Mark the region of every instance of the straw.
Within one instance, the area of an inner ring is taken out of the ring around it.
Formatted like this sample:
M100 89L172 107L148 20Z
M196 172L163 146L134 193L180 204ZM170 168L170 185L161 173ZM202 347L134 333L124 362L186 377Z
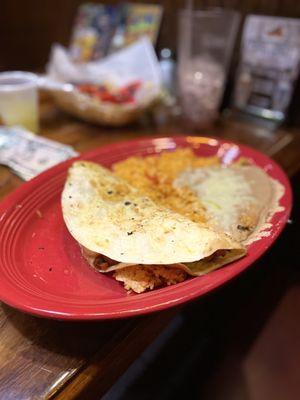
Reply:
M187 35L188 53L188 58L190 58L191 54L192 39L193 25L193 9L194 7L193 0L186 0L186 12L188 17L190 21L189 27L188 28L186 27L188 30Z
M192 13L193 7L193 0L186 0L186 8L188 12L191 16Z

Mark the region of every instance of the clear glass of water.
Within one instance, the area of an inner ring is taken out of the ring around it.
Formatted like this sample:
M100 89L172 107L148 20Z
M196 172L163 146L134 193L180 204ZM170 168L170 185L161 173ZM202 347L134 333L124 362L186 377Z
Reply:
M36 75L28 72L15 71L13 72L6 72L0 73L0 118L1 122L8 126L17 125L21 126L33 132L37 132L39 127L38 104L38 88Z
M221 101L223 97L226 80L226 76L238 28L240 17L237 12L217 9L209 9L194 11L186 10L179 12L178 53L178 88L183 117L196 128L203 128L211 126L217 117Z

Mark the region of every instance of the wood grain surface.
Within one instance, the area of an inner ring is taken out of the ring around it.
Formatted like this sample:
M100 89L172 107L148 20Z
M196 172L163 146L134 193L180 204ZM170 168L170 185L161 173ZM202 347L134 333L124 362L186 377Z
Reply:
M173 309L144 317L110 322L75 323L46 320L24 314L5 305L0 306L0 399L8 400L13 399L72 399L76 398L85 399L100 398L116 380L166 326L179 310ZM164 136L191 133L183 129L178 121L161 123L149 120L125 129L110 129L89 125L71 118L58 111L50 101L44 101L41 107L41 135L73 146L78 151L90 150L105 144L145 136ZM270 155L279 162L290 175L296 174L300 166L300 131L280 129L274 132L251 124L228 118L221 121L208 132L212 135L248 144ZM23 182L14 175L7 168L0 166L0 197L2 198Z

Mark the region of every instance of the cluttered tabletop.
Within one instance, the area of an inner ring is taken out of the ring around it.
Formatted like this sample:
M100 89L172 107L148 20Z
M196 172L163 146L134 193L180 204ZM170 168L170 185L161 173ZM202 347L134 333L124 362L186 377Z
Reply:
M283 260L293 260L294 254L286 245L293 242L296 216L291 213L293 202L290 182L299 182L300 158L300 127L289 118L295 103L293 95L300 55L295 49L295 38L299 35L298 20L249 15L244 23L241 52L232 95L228 97L227 79L241 21L239 12L227 10L192 12L193 2L187 2L187 9L180 14L176 65L171 49L164 48L157 59L155 47L163 12L162 5L128 5L126 17L116 8L87 4L79 8L69 49L57 44L52 47L45 73L0 72L0 290L0 399L68 399L173 398L195 365L208 365L206 372L218 370L220 375L201 386L201 398L209 399L220 382L227 382L226 390L230 393L229 380L219 371L237 367L236 357L254 340L275 306L293 284L294 268L288 280L282 268ZM187 47L192 38L205 37L216 39L215 46L202 39ZM141 395L137 379L149 388L149 393ZM109 17L110 27L102 25L101 16ZM182 368L174 368L177 363L176 352L182 360ZM284 46L278 38L291 33ZM281 60L274 69L274 52ZM293 294L293 302L298 305L299 295ZM198 378L191 373L190 377L196 386ZM174 367L173 377L165 373ZM152 372L145 372L152 362Z

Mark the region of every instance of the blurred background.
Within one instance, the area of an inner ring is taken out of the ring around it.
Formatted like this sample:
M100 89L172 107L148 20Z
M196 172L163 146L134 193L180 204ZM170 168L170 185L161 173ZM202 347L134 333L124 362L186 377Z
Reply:
M19 1L15 0L1 0L0 27L0 66L1 70L23 69L28 70L42 70L48 58L52 43L57 42L67 46L70 41L72 26L78 7L87 1L75 0L44 0L43 2L36 0ZM227 0L222 1L212 0L194 0L194 8L205 7L223 7L240 11L243 17L247 14L260 14L300 18L300 2L292 0ZM169 48L176 53L177 21L177 11L185 6L185 0L179 0L147 1L139 0L131 3L150 3L163 5L164 10L162 23L157 42L157 49ZM117 0L103 0L101 4L121 4ZM88 3L97 3L95 0Z
M85 1L75 0L66 0L62 2L57 0L46 0L42 2L35 0L29 0L25 2L1 0L0 26L0 71L11 70L25 70L39 72L44 72L53 43L59 43L67 48L70 44L76 15L80 6ZM225 89L225 94L220 108L225 109L232 103L233 90L240 54L240 47L244 21L247 15L254 14L296 18L300 17L300 2L292 0L234 0L221 1L211 0L196 0L191 3L194 9L216 7L227 10L231 9L239 13L240 20L232 53L230 57ZM160 58L162 49L168 49L171 53L172 59L177 60L178 52L178 14L179 10L188 7L188 2L181 0L166 0L162 1L154 1L150 3L160 5L162 9L162 19L158 31L158 36L155 42L156 53ZM297 111L296 103L300 95L300 90L297 78L293 84L293 95L289 105L289 112L284 118L287 124L299 125L300 121ZM122 5L126 2L111 0L101 2L101 4L108 5ZM148 4L147 1L131 1L131 3Z

